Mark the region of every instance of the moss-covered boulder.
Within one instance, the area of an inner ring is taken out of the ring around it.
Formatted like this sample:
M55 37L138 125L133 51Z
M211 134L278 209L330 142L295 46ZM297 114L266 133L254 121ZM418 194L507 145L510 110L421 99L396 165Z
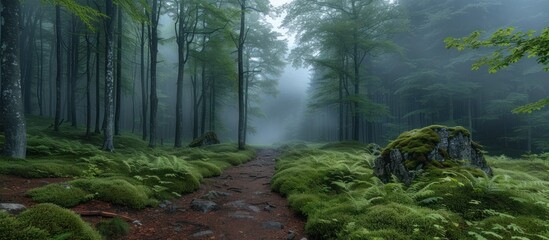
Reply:
M450 127L434 125L419 129L416 129L402 133L398 138L387 145L375 161L374 174L384 182L389 182L393 175L400 181L408 185L417 177L419 173L431 167L438 168L443 168L459 166L466 166L478 168L491 176L492 170L487 164L481 151L482 147L478 144L472 141L470 132L462 127Z
M188 146L191 147L198 147L211 145L215 144L219 144L220 142L215 132L210 132L212 131L204 133L202 136L201 136L193 140Z

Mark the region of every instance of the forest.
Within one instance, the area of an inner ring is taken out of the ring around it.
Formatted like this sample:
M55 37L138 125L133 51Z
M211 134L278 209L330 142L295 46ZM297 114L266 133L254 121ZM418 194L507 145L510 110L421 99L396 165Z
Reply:
M413 239L549 239L549 107L549 65L549 0L101 0L1 0L0 53L0 239Z

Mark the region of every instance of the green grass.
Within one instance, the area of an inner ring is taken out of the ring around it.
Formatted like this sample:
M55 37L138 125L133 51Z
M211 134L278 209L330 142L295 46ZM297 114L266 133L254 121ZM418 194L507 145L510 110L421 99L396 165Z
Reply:
M271 182L272 189L288 197L291 207L307 218L306 233L313 239L549 239L549 163L544 159L530 156L529 160L519 160L502 157L486 157L495 172L492 177L474 169L452 166L434 171L426 171L408 187L394 181L384 184L372 174L373 156L367 146L352 142L328 144L316 147L287 145L283 147L284 153L277 161L277 171Z

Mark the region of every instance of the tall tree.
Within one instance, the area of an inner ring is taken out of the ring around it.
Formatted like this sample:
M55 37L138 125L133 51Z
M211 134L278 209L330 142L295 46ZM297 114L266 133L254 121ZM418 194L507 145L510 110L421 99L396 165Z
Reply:
M61 123L61 89L62 67L62 58L61 51L62 47L61 20L61 13L60 6L56 4L55 11L55 33L56 39L55 37L56 43L56 82L55 86L56 90L56 97L54 125L54 131L59 131L59 127Z
M152 0L151 16L149 29L150 33L150 42L149 40L150 48L150 72L151 76L150 101L150 125L149 129L150 133L149 142L149 147L156 147L157 119L158 106L157 85L157 69L158 39L158 29L159 19L161 14L162 4L162 0Z
M113 42L114 28L113 24L115 16L115 11L112 0L106 0L106 12L107 18L105 21L106 28L105 45L105 83L104 87L105 89L104 102L106 125L104 131L104 140L102 149L108 151L114 151L114 40Z
M182 147L183 123L183 88L185 72L185 66L189 58L190 46L194 41L198 24L199 4L194 1L176 1L176 6L178 6L175 16L175 33L178 50L178 70L176 88L176 112L175 135L174 147Z
M119 7L117 11L117 30L118 34L117 43L117 50L116 85L116 97L115 104L116 102L115 113L115 135L120 135L120 118L122 102L122 55L123 23L122 8Z
M3 155L16 158L26 158L26 129L22 95L19 56L19 46L18 37L20 32L19 26L21 6L19 0L1 0L3 8L2 13L3 23L1 30L1 44L0 56L2 56L1 63L1 77L2 86L1 95L2 109L0 110L2 116L5 137Z

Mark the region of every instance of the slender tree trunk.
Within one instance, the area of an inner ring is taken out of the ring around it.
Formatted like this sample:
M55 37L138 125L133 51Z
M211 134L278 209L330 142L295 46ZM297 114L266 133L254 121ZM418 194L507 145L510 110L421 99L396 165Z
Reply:
M249 58L250 58L249 54L246 54L245 62L245 71L249 72L244 76L245 80L244 85L245 83L244 90L244 130L243 128L244 133L243 134L244 141L245 143L247 138L248 122L248 113L249 107L248 109L249 100L248 96L249 91L250 71L250 67Z
M86 41L86 136L89 136L91 132L91 118L92 112L91 114L92 109L91 98L91 68L90 64L91 52L91 45L88 33L87 32L85 37Z
M43 42L44 42L43 35L43 16L41 13L40 18L40 27L39 31L40 45L40 51L39 62L40 60L39 69L40 69L39 74L39 83L38 85L39 91L37 91L37 96L39 96L38 104L39 106L39 113L42 117L44 113L43 108L44 102L43 82L44 84L44 62L43 49L44 51Z
M206 76L206 66L205 62L202 62L202 68L201 95L200 100L201 98L201 104L202 109L201 114L201 121L200 127L201 125L201 129L200 133L203 134L205 133L206 121L206 108L207 110L206 99L207 99L206 92L207 79Z
M191 78L192 88L193 109L193 139L199 138L198 137L198 107L199 103L197 93L197 83L198 75L197 70L197 66L195 63L193 75Z
M246 15L245 13L246 9L246 0L241 0L240 8L240 29L238 45L238 50L237 48L238 56L238 109L239 113L238 128L238 150L245 150L245 127L245 122L244 89L244 76L243 55L245 39L246 31L245 27Z
M55 27L56 43L56 99L56 105L54 125L54 131L59 131L59 127L61 119L61 86L62 68L61 41L62 43L61 30L60 6L56 5L55 9L56 13Z
M185 11L183 2L179 2L179 13L177 22L178 26L176 35L178 48L178 72L176 86L176 113L175 134L175 138L174 147L178 148L182 146L183 124L183 86L186 57L185 55L186 39L185 29L186 25L184 13Z
M77 117L76 106L77 84L79 76L79 54L80 32L80 27L77 23L77 20L75 16L73 22L74 26L73 30L74 28L72 39L72 47L73 51L72 70L71 87L70 91L71 91L70 97L71 95L70 106L71 116L70 118L72 123L71 126L77 128Z
M106 0L106 14L108 17L106 20L106 46L105 50L106 56L105 83L105 113L106 125L104 131L104 142L102 148L103 150L112 152L114 149L114 76L113 72L114 68L113 64L114 58L114 40L113 42L114 28L113 23L115 15L115 11L112 0Z
M140 51L141 51L140 56L140 66L141 64L140 73L141 80L142 106L142 113L141 117L142 117L141 121L142 127L142 139L145 141L147 138L147 113L148 105L147 96L145 68L146 68L145 63L145 24L143 21L141 24L141 33L140 46L141 44Z
M216 105L215 90L215 79L213 78L211 79L210 88L210 110L209 125L210 123L209 130L211 131L215 131L215 109Z
M3 155L15 158L26 158L26 129L22 95L21 82L20 67L18 54L20 46L18 40L19 33L20 7L20 2L17 0L1 0L3 8L2 13L3 23L1 30L1 46L0 50L1 60L1 78L2 86L1 97L2 107L0 111L3 121L5 141L4 140Z
M95 74L96 72L95 79L95 107L96 111L95 112L95 126L94 133L99 134L100 134L100 114L101 110L100 107L100 49L100 33L98 30L96 34L96 38L95 61L96 61L95 66Z
M162 0L153 0L152 8L151 31L150 36L151 34L150 48L151 68L150 72L151 72L150 107L151 112L150 117L150 132L149 147L153 148L156 146L157 116L158 97L157 96L157 64L158 42L158 31L157 31L159 20L160 11L162 4Z
M117 46L117 55L116 88L116 99L115 104L116 102L115 115L115 135L120 135L121 102L122 100L121 94L122 90L122 39L123 35L122 14L121 7L118 7L117 16L118 17L117 22L118 33Z

